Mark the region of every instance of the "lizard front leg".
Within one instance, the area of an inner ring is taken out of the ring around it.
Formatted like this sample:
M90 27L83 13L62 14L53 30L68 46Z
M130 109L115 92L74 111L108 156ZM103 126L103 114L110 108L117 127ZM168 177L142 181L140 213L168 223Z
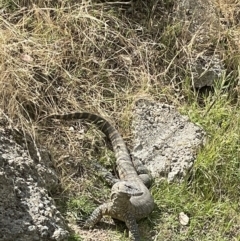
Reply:
M136 220L131 216L133 215L128 215L125 221L126 225L128 228L130 233L129 236L132 239L130 240L136 241L140 241L140 236L138 226Z
M103 216L104 215L108 215L109 213L109 208L110 210L111 203L105 203L107 204L103 204L96 208L91 215L86 221L84 225L84 227L92 227L97 223L100 221Z

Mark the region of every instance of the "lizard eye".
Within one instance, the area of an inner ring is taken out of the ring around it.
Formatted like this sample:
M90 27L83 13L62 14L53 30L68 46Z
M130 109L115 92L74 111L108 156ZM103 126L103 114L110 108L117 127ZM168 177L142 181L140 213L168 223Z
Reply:
M132 189L132 186L129 185L125 185L126 187Z

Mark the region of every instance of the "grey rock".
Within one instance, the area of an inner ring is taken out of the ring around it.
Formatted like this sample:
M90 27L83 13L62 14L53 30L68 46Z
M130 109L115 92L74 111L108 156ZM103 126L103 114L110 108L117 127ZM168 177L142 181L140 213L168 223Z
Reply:
M169 181L178 180L182 180L183 178L193 165L196 157L196 152L199 147L203 145L205 134L202 128L190 122L188 118L182 115L172 106L156 102L145 100L138 100L135 107L134 112L132 126L134 138L133 139L133 150L131 154L133 158L143 162L151 173L154 178L163 177Z
M46 158L42 158L42 161L38 163L30 157L23 147L14 142L9 132L0 126L0 200L0 241L31 241L36 240L45 241L54 240L58 241L67 240L68 234L66 226L60 213L56 212L56 208L53 199L49 197L47 188L56 186L58 179L53 169L48 166L50 160L46 160Z
M186 49L185 54L187 54L186 63L186 69L190 69L192 83L194 87L200 88L204 86L212 86L214 82L220 79L224 74L226 70L219 54L221 51L217 45L219 36L219 33L225 28L220 23L218 14L216 8L215 4L210 0L180 0L175 3L175 17L177 21L182 21L185 31L186 40L188 45L188 49Z

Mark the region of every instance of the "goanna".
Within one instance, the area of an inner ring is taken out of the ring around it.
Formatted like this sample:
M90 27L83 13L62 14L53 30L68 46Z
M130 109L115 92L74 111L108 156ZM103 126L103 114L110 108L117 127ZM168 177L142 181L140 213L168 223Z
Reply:
M111 195L111 200L95 209L92 214L86 222L84 226L87 227L93 227L98 222L99 222L103 215L108 215L114 218L125 222L129 230L132 240L136 241L140 241L140 237L138 227L136 221L149 215L149 213L154 209L154 201L148 189L144 184L141 178L138 174L133 164L127 148L123 139L117 130L105 119L97 115L83 112L82 113L74 112L76 113L62 114L64 115L55 114L48 116L47 119L75 120L79 119L86 120L94 124L110 139L116 158L116 167L120 180L112 186Z

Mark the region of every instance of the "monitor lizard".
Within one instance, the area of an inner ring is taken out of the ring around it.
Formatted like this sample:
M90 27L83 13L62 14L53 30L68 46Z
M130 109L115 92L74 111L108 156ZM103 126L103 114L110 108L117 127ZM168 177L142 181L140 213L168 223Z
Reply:
M137 163L138 168L134 166L124 140L115 127L106 120L98 115L85 112L74 112L76 113L60 114L53 114L47 117L47 119L74 120L85 120L96 125L110 140L116 157L116 167L119 177L120 178L115 180L111 190L111 201L101 205L94 210L92 214L85 223L84 227L93 227L98 222L99 222L103 215L108 215L119 220L124 221L130 232L130 237L135 241L140 241L140 236L137 223L136 221L149 215L152 211L154 207L154 201L152 196L144 181L138 173L137 168L143 169L139 163Z

